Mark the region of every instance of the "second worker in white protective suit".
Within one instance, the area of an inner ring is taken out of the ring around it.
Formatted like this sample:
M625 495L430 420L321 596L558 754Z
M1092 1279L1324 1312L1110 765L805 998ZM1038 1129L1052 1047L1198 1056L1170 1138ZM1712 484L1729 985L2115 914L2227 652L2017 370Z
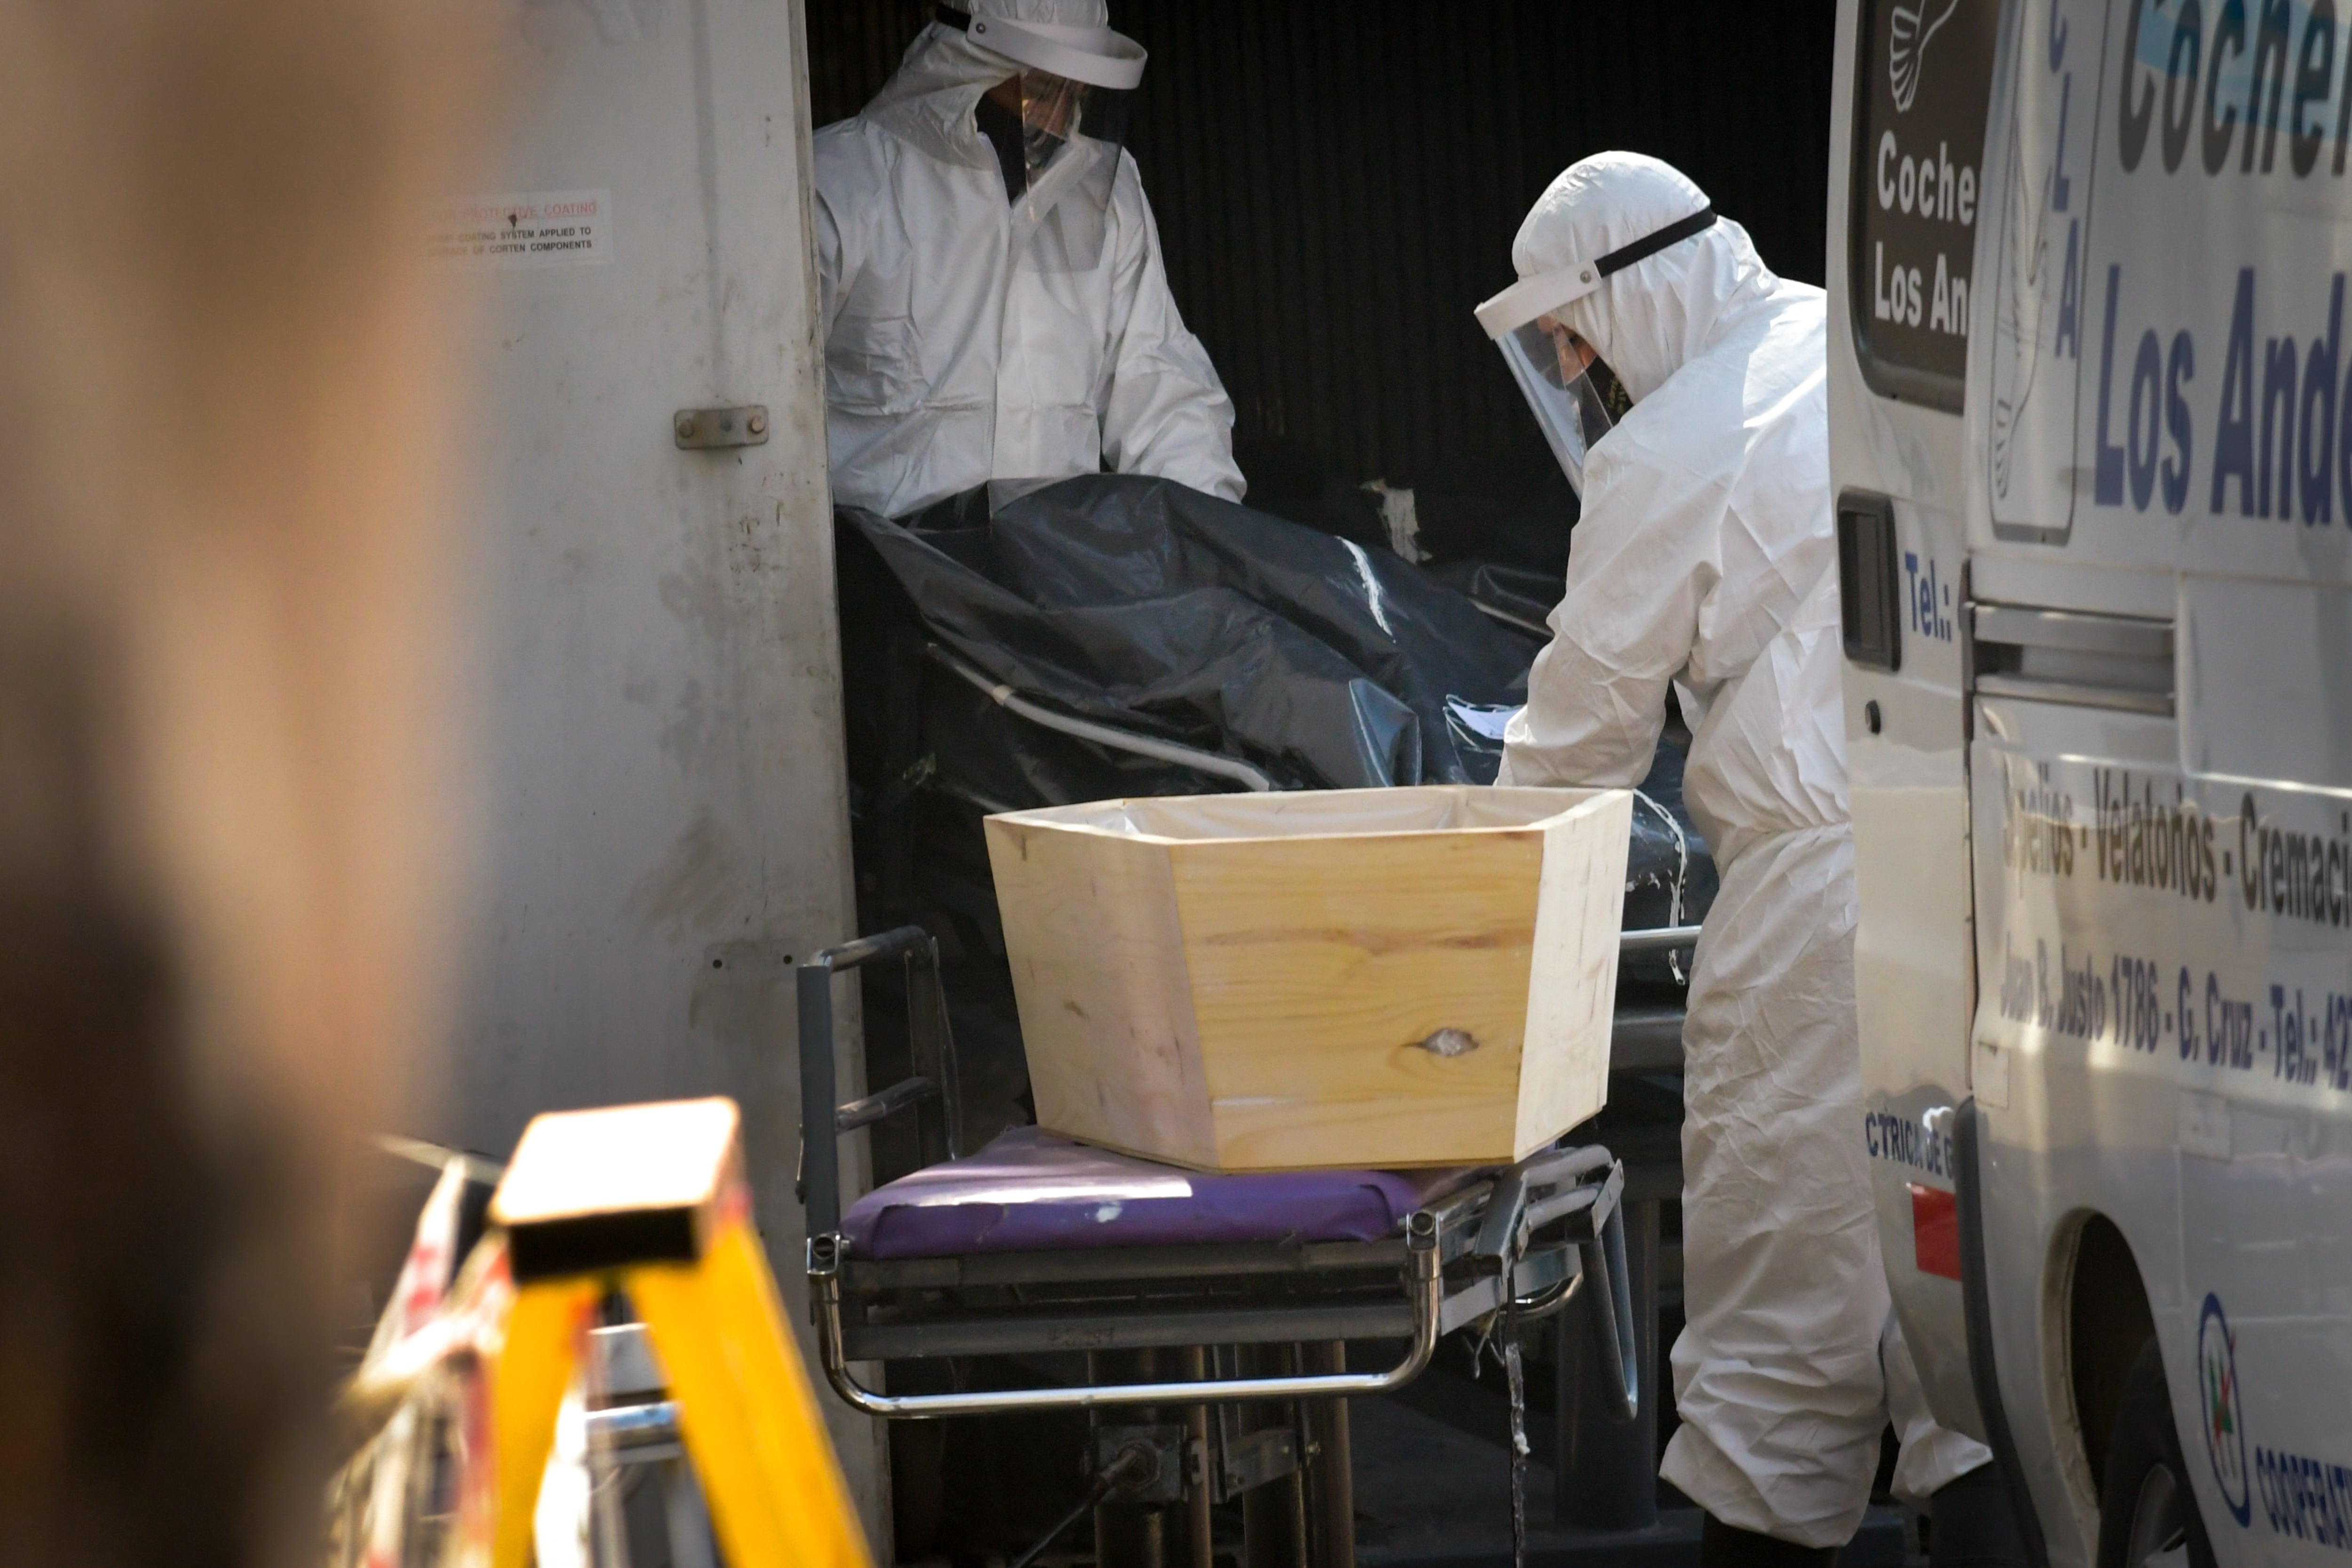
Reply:
M1105 0L970 0L968 8L939 5L888 82L857 116L818 132L813 148L833 498L895 518L992 479L1057 479L1103 470L1163 477L1232 500L1244 490L1231 452L1233 409L1204 349L1184 326L1167 283L1157 230L1132 158L1122 150L1127 97L1141 79L1144 50L1108 27Z
M1891 1314L1864 1158L1853 955L1856 889L1842 716L1840 613L1826 431L1824 295L1778 278L1692 182L1661 161L1614 152L1581 160L1551 184L1522 224L1512 254L1521 282L1479 308L1583 502L1550 641L1530 671L1528 705L1509 722L1500 784L1632 786L1649 770L1673 686L1693 731L1685 797L1717 855L1722 880L1696 952L1685 1023L1684 1247L1686 1325L1670 1357L1679 1415L1662 1473L1707 1512L1701 1560L1709 1565L1827 1563L1863 1517L1890 1411L1902 1441L1896 1491L1937 1503L1938 1563L2013 1559L2014 1527L1983 1445L1935 1425Z

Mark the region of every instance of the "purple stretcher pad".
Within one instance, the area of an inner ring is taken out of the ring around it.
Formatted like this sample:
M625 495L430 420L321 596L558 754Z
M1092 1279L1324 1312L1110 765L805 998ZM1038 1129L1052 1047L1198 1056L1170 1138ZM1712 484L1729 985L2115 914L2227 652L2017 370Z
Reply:
M1374 1240L1396 1234L1409 1213L1467 1184L1475 1167L1401 1172L1327 1170L1235 1174L1206 1174L1088 1146L1032 1126L1008 1130L974 1154L925 1168L863 1196L851 1206L842 1223L853 1257L883 1260L988 1253L1172 1245Z

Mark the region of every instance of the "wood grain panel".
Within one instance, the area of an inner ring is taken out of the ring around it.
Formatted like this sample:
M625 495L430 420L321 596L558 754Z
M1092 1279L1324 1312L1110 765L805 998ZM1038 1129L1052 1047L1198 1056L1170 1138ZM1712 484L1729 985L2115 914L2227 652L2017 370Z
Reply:
M1605 1098L1632 805L1630 794L1613 791L1595 797L1545 827L1546 847L1527 1013L1528 1048L1518 1092L1516 1144L1522 1156L1598 1112Z
M1538 830L1181 844L1171 850L1222 1163L1232 1169L1361 1163L1371 1146L1391 1164L1510 1157L1543 841ZM1457 1056L1437 1056L1421 1044L1444 1030L1456 1030L1475 1044Z
M1040 1125L1087 1142L1212 1169L1216 1157L1170 863L1163 845L1138 837L1063 829L1002 816L986 820L985 827Z
M1094 804L990 818L988 835L1041 1125L1089 1142L1197 1168L1232 1170L1458 1164L1513 1161L1591 1114L1602 1102L1631 801L1626 793L1431 788Z

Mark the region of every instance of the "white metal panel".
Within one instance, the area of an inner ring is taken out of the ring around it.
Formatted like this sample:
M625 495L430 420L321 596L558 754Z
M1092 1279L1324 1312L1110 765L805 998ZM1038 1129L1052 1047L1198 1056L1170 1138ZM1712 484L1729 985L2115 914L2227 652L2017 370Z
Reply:
M2352 1097L2352 985L2346 982L2352 831L2339 792L2352 780L2340 680L2352 478L2342 463L2342 308L2352 203L2315 105L2335 117L2352 89L2333 8L2264 6L2242 40L2226 12L2113 0L2021 0L1988 201L2008 222L1991 334L1979 333L1971 369L2032 395L1970 408L1971 456L1989 500L1970 504L1977 592L2050 607L2165 616L2176 625L2179 726L2037 703L1985 704L1981 766L2000 753L2020 787L1976 794L1984 1004L1978 1028L2011 1093L1987 1121L1994 1167L2018 1175L1987 1200L1989 1247L2021 1281L2042 1266L2055 1217L2072 1207L2108 1214L2128 1237L2151 1299L2193 1485L2223 1563L2315 1561L2352 1536L2352 1429L2340 1392L2352 1355L2352 1255L2336 1242ZM2056 1361L2051 1320L1997 1300L2000 1368L2022 1447L2063 1424L2063 1389L2045 1388L2038 1424L2019 1369ZM2003 814L2083 852L2071 868L1993 866L1990 835ZM2283 83L2293 61L2302 116L2250 111L2256 80ZM2038 969L2046 951L2053 1002L2043 1007Z
M2065 1280L2053 1266L2074 1221L2093 1211L2112 1218L2133 1248L2160 1330L2179 1321L2179 1206L2172 1146L2176 1115L2180 930L2210 914L2221 871L2191 819L2168 817L2160 879L2151 860L2152 830L2133 834L2133 808L2174 800L2176 743L2168 719L2046 702L1981 700L1971 774L1980 991L1972 1071L1985 1128L1986 1239L1998 1367L2012 1436L2030 1476L2054 1562L2084 1563L2095 1553L2097 1490L2076 1431L2069 1373Z
M2352 792L2352 705L2339 700L2340 671L2352 666L2352 591L2320 584L2184 575L2180 582L2183 750L2190 771L2215 777L2280 782Z
M1863 30L1862 0L1846 0L1840 9L1832 131L1827 283L1831 310L1829 363L1831 460L1836 491L1865 490L1892 500L1900 553L1901 667L1895 673L1845 666L1845 721L1861 906L1854 959L1870 1158L1885 1259L1899 1320L1937 1418L1958 1431L1982 1432L1968 1373L1958 1284L1916 1267L1913 1186L1948 1193L1954 1184L1942 1134L1929 1131L1921 1118L1967 1096L1968 1030L1973 994L1959 600L1963 580L1964 427L1958 416L1874 393L1864 375L1856 342L1850 203L1871 198L1853 184L1856 71L1885 69L1881 43L1867 61L1855 58Z
M793 961L852 933L833 566L809 230L806 74L801 6L759 0L535 0L514 7L496 71L504 139L475 192L605 192L606 260L479 272L472 339L480 370L469 514L474 634L464 657L478 738L474 917L463 933L467 976L443 1131L472 1147L503 1154L530 1115L545 1109L722 1092L741 1101L758 1215L793 1321L806 1334L800 1212L793 1194L797 1118ZM677 410L757 403L771 410L766 445L685 452L673 443ZM875 1425L827 1399L845 1470L884 1551L883 1463ZM841 1083L858 1082L845 1049Z
M1981 342L1978 362L1997 385L2021 389L1978 412L1990 523L2011 540L2044 539L2074 560L2339 584L2352 579L2352 472L2342 466L2344 270L2352 259L2352 208L2335 132L2347 76L2338 20L2305 4L2284 4L2250 23L2242 41L2221 6L2186 10L2113 0L2027 0L1999 173L2006 245L1993 260L1999 331ZM2246 112L2259 74L2274 89L2295 68L2301 72L2280 114Z

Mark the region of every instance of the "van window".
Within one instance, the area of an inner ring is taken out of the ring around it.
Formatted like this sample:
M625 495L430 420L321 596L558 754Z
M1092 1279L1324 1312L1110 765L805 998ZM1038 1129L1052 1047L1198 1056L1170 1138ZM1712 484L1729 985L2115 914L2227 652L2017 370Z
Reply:
M1975 300L1971 274L1975 227L1981 204L1987 109L2000 0L1864 0L1859 44L1854 158L1849 198L1851 318L1865 381L1877 393L1958 412L1961 406L1969 323Z

